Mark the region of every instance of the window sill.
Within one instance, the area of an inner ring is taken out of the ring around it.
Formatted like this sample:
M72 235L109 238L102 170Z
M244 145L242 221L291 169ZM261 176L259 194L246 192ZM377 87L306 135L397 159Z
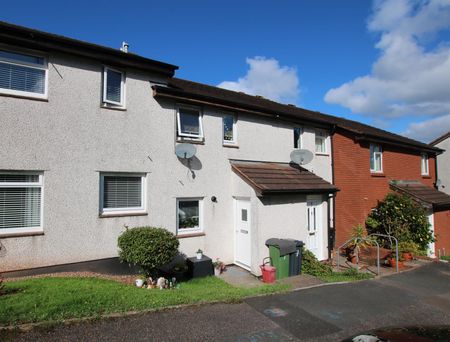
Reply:
M223 147L232 148L234 148L239 149L239 145L238 144L228 143L223 143Z
M31 231L29 232L19 232L13 233L15 232L7 233L0 233L0 238L8 238L25 237L36 236L40 236L44 235L44 231Z
M433 178L429 175L421 175L422 178L426 179L430 179Z
M0 96L4 97L8 97L21 99L25 99L37 101L42 102L49 102L48 98L46 97L35 97L31 95L21 95L15 94L1 93L1 90L0 92Z
M186 238L198 237L201 237L207 235L203 232L200 232L196 233L192 233L178 234L175 236L179 239Z
M182 138L178 137L176 142L179 143L185 143L201 145L205 145L205 143L204 139L200 140L190 139L186 138Z
M100 108L104 109L120 111L127 111L127 108L126 107L114 106L102 104L101 103Z
M371 177L382 177L380 178L386 177L384 173L380 172L379 173L375 172L371 172Z
M315 152L315 155L320 156L330 156L328 155L330 154L326 153Z
M146 212L132 212L128 213L103 213L99 215L99 218L103 218L120 217L139 216L148 216L148 213Z

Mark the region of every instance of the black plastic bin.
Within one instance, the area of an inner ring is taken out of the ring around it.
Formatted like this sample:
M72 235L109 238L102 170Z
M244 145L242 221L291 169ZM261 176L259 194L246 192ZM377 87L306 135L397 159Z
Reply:
M304 245L303 241L295 240L296 246L296 251L293 253L289 254L289 276L295 276L301 274L302 258L302 248Z

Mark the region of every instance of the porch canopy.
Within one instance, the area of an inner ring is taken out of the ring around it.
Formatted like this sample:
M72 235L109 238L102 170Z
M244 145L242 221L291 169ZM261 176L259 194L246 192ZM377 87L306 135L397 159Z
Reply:
M285 163L254 161L230 160L232 170L254 189L258 197L270 194L293 193L313 194L322 193L334 193L338 191L336 187L313 173L294 163Z
M391 188L396 191L407 195L424 206L435 211L438 211L450 209L450 196L443 192L439 191L432 187L425 185L419 181L407 180L401 180L399 181L391 181L390 184Z

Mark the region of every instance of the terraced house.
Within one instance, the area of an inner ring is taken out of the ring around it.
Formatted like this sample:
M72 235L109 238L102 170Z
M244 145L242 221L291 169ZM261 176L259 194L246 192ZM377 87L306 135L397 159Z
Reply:
M391 177L400 180L410 179L402 173L404 165L389 162L390 148L405 147L407 159L419 171L423 152L431 161L441 150L358 123L244 94L176 78L174 74L178 67L132 54L125 43L121 51L6 23L0 23L0 180L0 272L112 258L117 257L117 238L125 228L147 225L165 227L179 237L182 252L192 256L199 248L208 256L239 265L258 275L261 260L269 254L264 242L271 237L302 239L320 260L329 258L333 249L336 228L339 241L345 238L348 227L359 222L370 207L386 191ZM350 183L352 174L356 183L368 178L374 182L384 182L381 190L368 200L359 188L355 190ZM301 166L291 162L290 153L297 148L313 152L312 162ZM433 163L428 163L428 174L415 177L430 187L435 180ZM187 145L193 156L180 154Z

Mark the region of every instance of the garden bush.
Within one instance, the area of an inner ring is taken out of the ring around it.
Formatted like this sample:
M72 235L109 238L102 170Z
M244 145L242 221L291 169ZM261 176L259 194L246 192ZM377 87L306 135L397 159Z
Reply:
M302 254L302 273L311 275L316 276L323 276L332 274L332 270L330 266L322 263L318 260L312 252L304 248L303 247Z
M366 220L366 226L369 234L375 233L393 236L400 242L413 242L417 244L421 250L426 250L429 243L434 241L433 236L427 216L424 208L415 202L409 197L390 192L383 201L379 202L376 208L371 212ZM379 239L383 246L387 248L391 248L390 243L388 239Z
M155 275L160 267L170 262L178 253L179 242L175 235L163 228L147 227L135 227L137 228L128 229L120 235L118 239L119 255L120 260L141 267L144 272L148 275Z

